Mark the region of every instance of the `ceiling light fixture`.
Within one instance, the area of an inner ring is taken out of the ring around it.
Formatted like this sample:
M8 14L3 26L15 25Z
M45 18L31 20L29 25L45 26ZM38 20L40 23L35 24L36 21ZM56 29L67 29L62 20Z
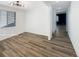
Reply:
M15 6L17 6L24 7L23 2L24 1L20 2L22 1L14 1L10 2L10 5Z

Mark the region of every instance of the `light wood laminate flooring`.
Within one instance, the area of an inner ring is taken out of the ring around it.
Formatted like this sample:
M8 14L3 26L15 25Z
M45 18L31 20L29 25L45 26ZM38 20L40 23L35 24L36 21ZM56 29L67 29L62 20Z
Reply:
M10 38L8 38L2 41L0 41L0 56L5 57L75 57L76 55L70 40L66 34L68 33L61 33L61 35L56 35L56 37L54 38L51 39L53 40L48 40L47 37L43 36L30 33L23 33L21 34L20 34L16 36L14 36Z

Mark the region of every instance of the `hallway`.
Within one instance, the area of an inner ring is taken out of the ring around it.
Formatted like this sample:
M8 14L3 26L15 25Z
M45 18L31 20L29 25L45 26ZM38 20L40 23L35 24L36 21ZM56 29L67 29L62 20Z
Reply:
M55 44L58 44L56 45L60 47L57 49L56 47L55 50L58 50L62 52L72 55L74 54L76 56L74 49L70 40L66 31L66 26L62 25L64 26L60 25L62 26L58 26L58 30L52 39L53 42L55 42ZM72 51L74 52L70 53L72 49Z

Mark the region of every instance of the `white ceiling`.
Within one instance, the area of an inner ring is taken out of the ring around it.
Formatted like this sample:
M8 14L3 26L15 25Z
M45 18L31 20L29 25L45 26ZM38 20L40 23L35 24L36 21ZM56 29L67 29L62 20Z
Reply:
M58 13L62 13L66 12L70 4L70 1L57 1L59 2L53 1L44 1L47 5L51 5L56 7L56 12ZM3 2L5 1L0 1L0 4L7 4L11 1L8 2L8 1ZM27 7L26 3L29 5L31 4L29 2L24 2L25 6L26 7Z
M57 13L62 13L66 12L70 5L70 2L68 1L59 1L61 2L57 2L56 5L56 9Z
M55 6L56 8L56 12L59 13L65 13L67 10L70 4L70 1L44 1L46 4L51 5L53 6L51 7Z

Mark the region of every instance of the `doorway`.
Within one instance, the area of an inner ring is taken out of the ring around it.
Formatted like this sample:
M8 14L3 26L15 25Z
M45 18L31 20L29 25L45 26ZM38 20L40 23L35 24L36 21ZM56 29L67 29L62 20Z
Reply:
M59 34L57 35L61 34L59 35L67 33L66 32L66 13L58 13L60 14L56 14L57 22L56 20L56 24L57 28L56 31L57 34L55 35Z
M66 13L62 13L64 14L57 14L58 18L57 25L66 25Z

